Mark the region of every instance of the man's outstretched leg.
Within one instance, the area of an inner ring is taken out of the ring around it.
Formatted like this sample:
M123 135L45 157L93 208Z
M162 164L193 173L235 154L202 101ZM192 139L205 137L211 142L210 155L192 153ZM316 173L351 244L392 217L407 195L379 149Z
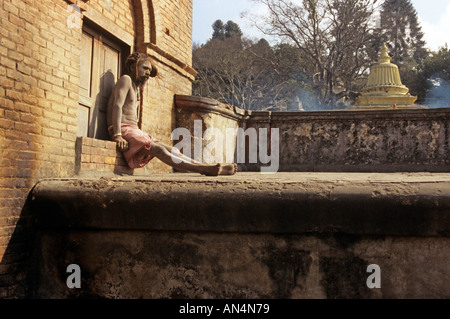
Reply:
M160 142L152 143L151 147L148 151L145 147L140 151L147 155L153 156L157 158L166 164L177 169L182 170L200 173L200 174L208 176L229 175L234 175L237 171L237 164L205 164L197 162L185 156L178 152L172 152L173 149L171 147Z
M187 156L180 152L180 151L178 148L170 146L160 141L157 141L158 145L162 146L170 153L175 157L190 163L202 164L201 162L194 160L194 159Z

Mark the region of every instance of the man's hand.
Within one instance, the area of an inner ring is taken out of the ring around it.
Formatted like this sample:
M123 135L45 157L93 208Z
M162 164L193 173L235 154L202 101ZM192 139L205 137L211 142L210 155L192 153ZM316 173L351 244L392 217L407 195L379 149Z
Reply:
M127 151L128 149L128 143L123 137L119 135L119 136L114 137L114 141L116 142L117 148L121 151Z

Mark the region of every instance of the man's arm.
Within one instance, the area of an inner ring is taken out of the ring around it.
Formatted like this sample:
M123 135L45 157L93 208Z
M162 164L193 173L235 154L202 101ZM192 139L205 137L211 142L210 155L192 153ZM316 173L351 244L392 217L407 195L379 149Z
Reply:
M114 134L113 139L117 144L119 150L124 151L128 150L128 144L126 140L121 136L121 125L122 119L123 109L128 93L132 86L131 79L127 76L122 76L116 84L116 88L113 93L114 95L114 102L112 106L112 120L113 130Z

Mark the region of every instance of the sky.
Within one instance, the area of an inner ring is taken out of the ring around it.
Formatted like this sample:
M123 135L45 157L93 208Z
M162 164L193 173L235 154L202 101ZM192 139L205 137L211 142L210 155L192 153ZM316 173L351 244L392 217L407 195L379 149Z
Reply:
M230 20L238 24L245 35L258 38L265 37L251 26L247 19L241 17L241 13L245 11L258 12L263 12L263 7L254 3L250 0L193 0L193 42L199 44L205 43L211 36L213 31L211 25L218 19L222 20L224 23ZM410 0L418 14L420 24L425 35L426 47L431 50L436 51L446 43L450 46L450 0Z

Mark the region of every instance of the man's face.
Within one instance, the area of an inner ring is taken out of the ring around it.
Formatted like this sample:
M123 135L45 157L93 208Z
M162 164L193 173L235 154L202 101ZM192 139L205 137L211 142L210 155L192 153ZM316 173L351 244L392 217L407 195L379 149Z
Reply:
M150 62L151 61L145 60L144 61L140 61L138 64L137 73L137 82L142 83L146 82L150 77L151 72L152 70L152 66Z

